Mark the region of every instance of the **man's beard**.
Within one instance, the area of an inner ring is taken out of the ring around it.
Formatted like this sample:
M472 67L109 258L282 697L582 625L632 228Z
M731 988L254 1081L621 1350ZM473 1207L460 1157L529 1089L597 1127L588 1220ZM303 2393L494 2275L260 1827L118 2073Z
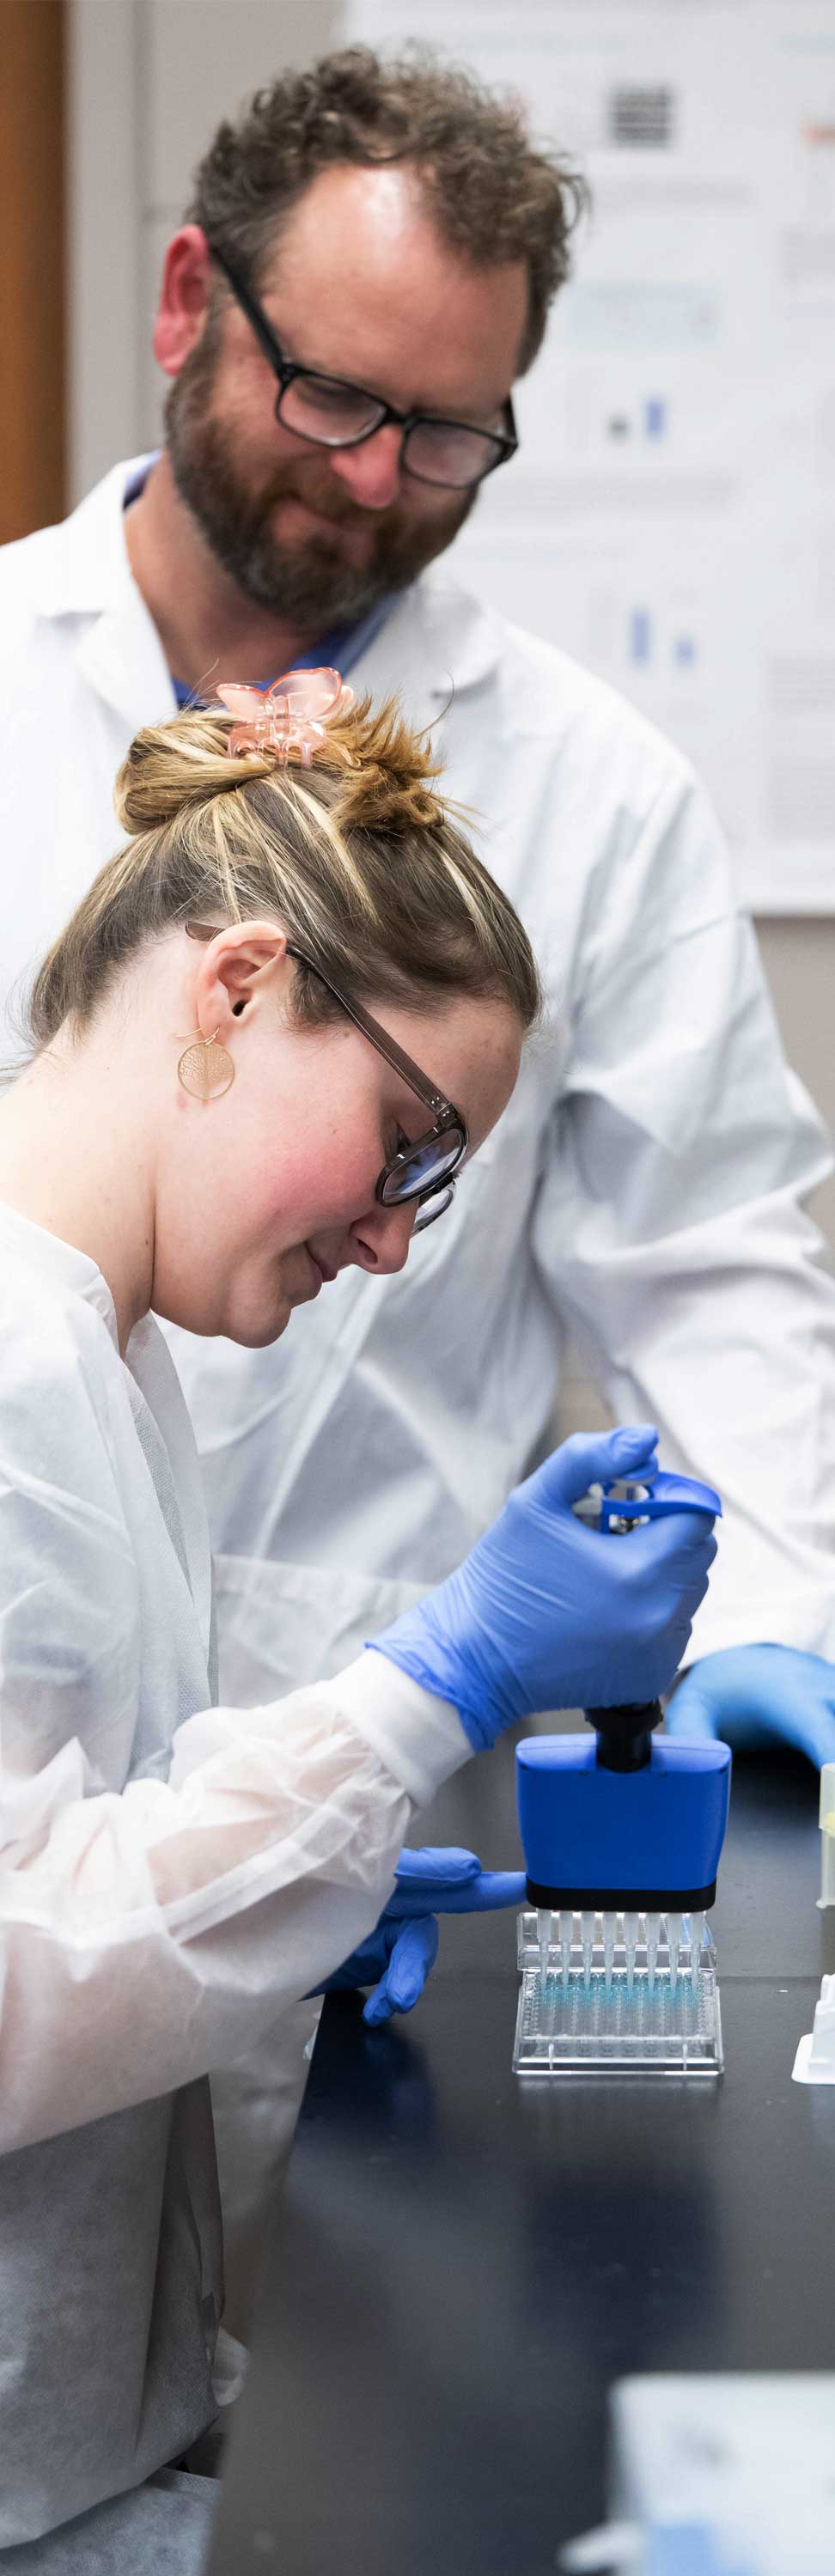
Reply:
M257 489L237 470L235 432L211 414L218 363L216 336L210 322L169 392L165 412L167 443L177 488L217 561L247 598L282 624L291 622L315 631L358 621L388 594L406 586L449 544L473 507L478 486L449 495L449 508L417 522L398 503L376 514L358 507L328 470L324 450L275 462L275 471ZM275 507L284 496L299 499L334 525L332 540L323 530L289 543L275 534L271 524ZM339 525L373 529L373 542L362 565L352 562L339 544Z

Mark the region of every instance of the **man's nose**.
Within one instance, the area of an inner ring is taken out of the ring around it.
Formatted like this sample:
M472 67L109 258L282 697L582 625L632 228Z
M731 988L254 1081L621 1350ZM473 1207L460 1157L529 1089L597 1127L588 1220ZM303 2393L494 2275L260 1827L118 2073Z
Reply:
M401 471L402 433L395 423L384 424L367 440L357 447L331 451L331 467L359 506L369 509L387 508L397 496Z
M419 1203L412 1201L388 1208L379 1202L352 1227L353 1259L359 1266L379 1276L396 1274L406 1263Z

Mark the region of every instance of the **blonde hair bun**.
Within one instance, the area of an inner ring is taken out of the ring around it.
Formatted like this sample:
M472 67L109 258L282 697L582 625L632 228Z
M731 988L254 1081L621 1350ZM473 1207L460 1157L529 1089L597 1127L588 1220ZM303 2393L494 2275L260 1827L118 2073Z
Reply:
M243 761L229 753L228 740L232 720L225 714L190 709L168 722L143 728L133 741L118 772L113 796L118 822L131 838L166 827L184 810L202 805L215 796L236 790L258 770L267 777L274 763Z
M481 865L454 810L436 790L437 767L427 738L415 732L394 700L373 708L367 697L333 717L306 766L292 742L287 765L270 750L231 755L228 742L236 719L225 708L189 709L136 735L115 784L117 813L128 839L91 886L40 968L29 1001L29 1027L36 1044L47 1044L68 1016L84 1026L114 974L143 944L191 920L241 921L269 914L283 923L299 959L292 1007L300 1024L315 1025L338 1013L327 979L340 990L438 1010L452 993L507 998L525 1029L535 1021L541 996L529 940L506 897Z
M234 720L225 709L193 709L166 723L143 729L134 740L118 772L114 799L118 820L131 838L166 827L183 811L272 778L283 785L301 763L292 746L287 769L268 753L229 754L228 743ZM336 827L390 832L440 828L445 812L432 785L440 771L425 740L405 720L395 700L375 709L367 695L328 727L322 742L314 747L311 765L341 781L331 810Z

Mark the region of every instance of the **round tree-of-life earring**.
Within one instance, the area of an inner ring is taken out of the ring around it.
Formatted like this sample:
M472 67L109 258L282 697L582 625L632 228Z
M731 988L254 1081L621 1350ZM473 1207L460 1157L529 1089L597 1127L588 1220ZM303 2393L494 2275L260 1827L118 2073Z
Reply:
M186 1093L206 1103L222 1097L230 1088L235 1078L235 1065L230 1053L218 1040L216 1032L213 1038L206 1040L198 1030L181 1055L177 1066L178 1080Z

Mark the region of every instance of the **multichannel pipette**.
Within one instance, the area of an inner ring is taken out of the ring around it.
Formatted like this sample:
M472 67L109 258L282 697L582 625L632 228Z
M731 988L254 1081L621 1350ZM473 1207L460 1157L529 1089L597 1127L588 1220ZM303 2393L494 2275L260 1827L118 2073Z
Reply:
M593 1734L529 1737L517 1746L518 1813L526 1863L529 1908L519 1917L519 1963L523 1974L513 2063L519 2073L634 2066L716 2074L722 2062L716 1959L705 1918L715 1899L717 1870L727 1821L731 1755L724 1744L657 1739L661 1704L588 1710ZM722 1507L712 1490L689 1479L661 1474L650 1487L617 1487L579 1509L603 1528L620 1534L641 1520L679 1509L718 1514Z

